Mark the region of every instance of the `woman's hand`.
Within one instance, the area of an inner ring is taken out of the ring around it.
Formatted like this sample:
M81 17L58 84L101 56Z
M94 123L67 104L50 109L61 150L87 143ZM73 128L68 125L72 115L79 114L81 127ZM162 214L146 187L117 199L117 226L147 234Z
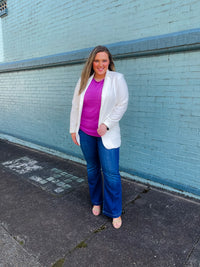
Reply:
M79 145L76 138L76 133L71 133L71 136L74 143L79 146Z
M107 131L107 126L103 123L101 124L100 125L97 130L97 133L101 136L105 135L105 134Z

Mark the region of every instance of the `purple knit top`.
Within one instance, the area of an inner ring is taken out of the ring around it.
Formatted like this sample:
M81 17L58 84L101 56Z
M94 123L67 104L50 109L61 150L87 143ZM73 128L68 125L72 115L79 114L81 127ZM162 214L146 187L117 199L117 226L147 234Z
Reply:
M104 80L102 80L98 82L93 78L85 94L84 99L82 113L81 118L80 129L87 134L93 136L100 137L100 136L97 132L101 103L101 99L102 91Z

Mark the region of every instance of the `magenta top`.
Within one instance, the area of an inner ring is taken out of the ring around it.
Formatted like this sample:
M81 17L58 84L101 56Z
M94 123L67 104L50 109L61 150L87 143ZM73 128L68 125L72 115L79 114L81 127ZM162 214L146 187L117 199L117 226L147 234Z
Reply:
M102 80L98 82L93 78L85 94L84 99L82 113L81 118L80 129L87 134L93 136L100 137L100 136L97 132L101 102L101 97L104 80Z

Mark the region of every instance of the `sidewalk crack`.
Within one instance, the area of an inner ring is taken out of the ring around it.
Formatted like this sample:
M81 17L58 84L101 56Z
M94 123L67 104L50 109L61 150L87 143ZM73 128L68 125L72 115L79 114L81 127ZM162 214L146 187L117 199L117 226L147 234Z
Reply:
M80 249L86 249L88 245L87 246L87 241L91 240L94 236L95 234L100 232L106 229L106 224L109 222L106 222L103 224L98 228L93 231L89 234L88 235L85 239L81 241L74 247L67 252L66 253L62 258L57 260L52 266L53 267L62 267L64 263L67 259L67 257L75 251L75 250Z
M184 266L187 267L187 264L192 254L196 248L200 241L200 235L197 240L194 244L191 250L188 254L184 263Z
M134 204L135 202L136 201L141 198L142 198L142 195L147 193L151 190L150 187L145 188L142 192L141 192L137 194L135 198L127 203L124 207L124 208L130 204Z

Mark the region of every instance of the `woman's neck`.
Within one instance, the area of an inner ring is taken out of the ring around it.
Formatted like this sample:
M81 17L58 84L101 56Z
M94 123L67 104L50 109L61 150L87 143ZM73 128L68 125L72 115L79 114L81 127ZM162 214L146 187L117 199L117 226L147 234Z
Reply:
M94 74L94 78L96 81L100 81L104 79L105 77L105 75L102 75L102 76Z

